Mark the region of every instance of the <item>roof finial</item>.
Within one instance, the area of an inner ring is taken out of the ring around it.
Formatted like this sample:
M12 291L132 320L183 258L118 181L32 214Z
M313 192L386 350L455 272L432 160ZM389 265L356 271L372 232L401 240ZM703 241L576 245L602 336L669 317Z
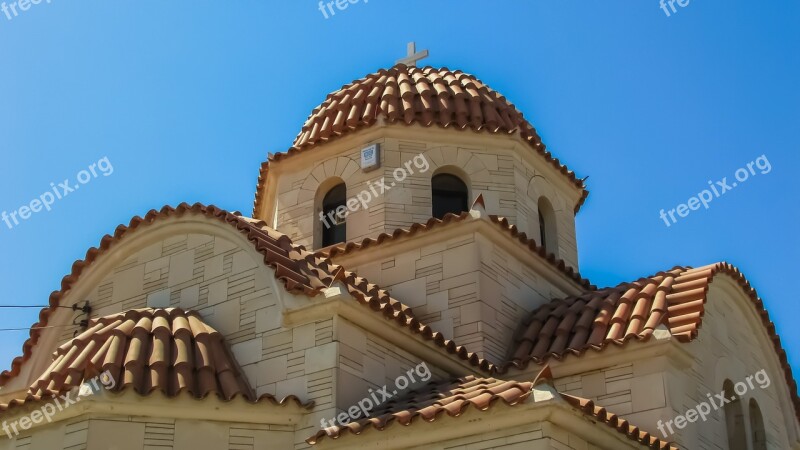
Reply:
M429 50L423 50L419 52L416 51L416 42L410 42L407 46L407 55L406 57L396 61L397 64L404 64L412 67L416 67L418 61L425 58L429 56Z
M478 219L479 218L487 218L487 215L485 207L485 202L482 194L479 194L475 200L470 208L469 214L474 218Z

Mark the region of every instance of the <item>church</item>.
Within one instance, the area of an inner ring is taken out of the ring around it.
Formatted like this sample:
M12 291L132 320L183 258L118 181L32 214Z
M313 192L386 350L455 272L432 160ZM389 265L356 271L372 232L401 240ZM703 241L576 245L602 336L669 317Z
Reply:
M271 154L260 167L253 211L248 215L198 203L163 207L118 227L72 266L34 325L20 355L0 377L0 450L384 449L619 450L623 449L762 450L800 449L800 400L786 353L758 294L738 268L724 262L702 261L696 266L678 266L612 287L598 287L580 275L575 219L588 195L585 184L547 149L534 127L510 101L472 75L453 69L416 66L423 55L410 46L408 58L341 87L313 110L288 151Z

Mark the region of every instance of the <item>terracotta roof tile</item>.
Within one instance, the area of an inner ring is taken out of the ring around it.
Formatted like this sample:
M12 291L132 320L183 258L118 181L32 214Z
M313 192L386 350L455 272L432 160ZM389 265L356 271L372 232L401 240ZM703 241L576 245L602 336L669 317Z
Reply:
M379 117L389 123L416 124L499 134L519 134L530 146L570 180L583 194L575 209L577 213L588 195L583 182L547 150L533 126L526 120L521 112L503 96L487 86L475 77L458 70L452 71L446 68L419 68L400 64L388 69L383 69L353 82L328 95L325 101L312 111L290 149L285 153L276 153L269 157L270 161L278 161L322 143L327 142L359 129L371 126L378 122ZM261 194L267 174L268 162L261 167L254 206L254 217L258 214L262 200Z
M306 441L310 444L315 444L324 437L340 438L346 431L358 435L368 428L383 430L395 422L408 426L417 418L430 422L436 421L442 413L456 418L461 415L470 407L483 411L490 409L496 401L500 400L508 405L516 405L530 396L533 383L507 381L490 378L477 378L472 375L443 384L432 384L425 387L419 392L413 391L401 399L391 400L372 412L371 417L358 420L342 426L336 426L321 430Z
M185 392L198 399L214 395L221 400L230 401L238 397L252 403L267 401L281 406L291 402L309 409L314 403L302 404L297 397L291 396L278 400L269 394L257 397L241 373L221 334L203 322L199 313L173 309L139 309L90 320L87 330L58 348L54 353L52 363L30 387L25 397L0 406L0 412L28 402L54 398L71 390L101 373L106 372L113 379L111 391L118 392L130 389L143 396L159 391L168 397L175 397Z
M413 334L418 334L422 339L430 341L442 350L484 370L492 370L492 364L451 340L445 339L442 334L419 322L410 308L389 296L388 292L322 257L306 251L304 247L294 245L289 237L267 227L263 221L252 219L211 206L199 204L189 205L184 203L175 208L167 206L159 210L152 210L143 217L134 217L128 226L119 225L113 235L103 236L99 247L89 249L84 260L75 261L71 273L63 278L60 290L51 293L48 307L40 312L39 321L32 326L29 337L23 345L23 355L14 359L11 370L0 373L0 387L19 373L22 364L30 358L32 350L38 341L42 328L47 325L50 316L84 271L101 255L113 247L127 234L156 221L187 214L197 214L216 219L233 226L247 238L264 257L264 263L275 270L275 277L280 280L287 291L314 297L337 281L344 283L348 291L358 302L397 324Z
M702 323L709 286L717 274L727 274L736 281L750 298L773 341L773 345L784 371L785 380L790 389L798 420L800 420L800 399L797 394L797 388L787 356L761 299L738 269L726 262L698 268L680 267L629 283L623 283L616 287L589 291L581 295L551 301L531 313L525 320L515 339L510 362L497 369L501 374L511 367L524 368L532 361L541 365L551 358L561 359L569 355L581 355L589 350L601 351L612 344L622 345L631 340L648 340L658 326L664 324L680 342L689 342L696 338Z
M614 414L602 407L597 405L591 400L573 396L561 393L560 396L571 405L588 416L612 428L643 445L652 449L675 450L679 449L674 444L664 441L632 424L625 419Z
M338 425L318 431L315 435L305 441L313 446L326 437L340 439L348 434L359 435L370 428L381 431L396 423L410 427L418 418L427 422L434 422L444 415L452 417L460 417L470 408L491 412L492 408L499 402L509 406L516 406L529 401L533 388L546 382L552 389L553 381L549 367L544 367L534 380L524 382L469 376L440 384L432 383L422 388L419 392L413 391L401 398L389 401L373 411L370 417L357 420L342 426ZM661 440L600 407L596 406L589 400L558 393L561 398L584 414L616 430L631 439L652 449L677 450L675 446Z
M431 218L425 223L415 223L406 229L402 228L397 229L390 234L382 233L375 238L367 238L359 242L350 242L334 246L317 252L317 256L336 259L336 257L397 240L409 237L441 227L462 222L468 222L472 216L466 211L458 215L448 213L441 219ZM538 255L569 278L585 289L595 289L593 285L570 266L551 253L547 252L532 239L528 239L525 233L521 232L504 217L489 215L490 221L499 226L503 231L508 233L531 251ZM482 196L474 203L480 206L479 200L482 203Z

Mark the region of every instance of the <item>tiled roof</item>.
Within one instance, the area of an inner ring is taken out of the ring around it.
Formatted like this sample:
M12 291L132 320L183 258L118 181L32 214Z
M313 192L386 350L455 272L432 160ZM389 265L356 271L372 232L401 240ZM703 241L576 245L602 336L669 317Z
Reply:
M591 418L612 428L645 446L652 449L675 450L679 449L674 444L662 440L656 436L649 433L632 424L625 419L610 412L603 407L596 405L594 401L587 399L560 393L561 398L565 400L571 405Z
M459 417L471 408L481 411L490 411L499 401L508 406L514 406L526 403L529 399L535 386L546 383L552 387L552 374L546 366L533 381L507 381L494 378L481 378L469 376L441 384L431 384L417 392L411 392L404 398L390 401L373 411L370 417L357 420L346 425L330 427L319 431L305 442L314 445L326 437L338 439L348 434L359 435L370 428L381 431L395 423L410 427L418 418L427 422L434 422L444 414L450 417ZM591 401L559 393L558 395L581 412L627 436L628 438L654 449L678 449L601 408L595 407Z
M483 411L489 410L498 399L508 405L512 406L522 402L530 396L533 383L497 380L493 378L477 378L472 375L445 384L429 386L420 393L413 392L408 396L400 400L391 400L372 412L371 417L357 420L346 425L327 428L318 432L306 441L310 444L315 444L326 436L336 439L341 437L347 432L358 436L369 427L381 431L395 422L408 426L417 418L430 422L436 421L442 413L452 417L458 417L471 407Z
M523 368L531 361L542 364L551 358L561 359L571 354L579 356L589 350L601 351L611 345L622 345L631 340L648 340L659 325L664 324L679 341L688 342L697 337L705 310L705 304L710 285L716 275L726 274L732 277L750 298L772 340L774 349L784 370L785 380L791 392L796 414L800 421L800 399L797 394L797 388L787 356L761 299L740 271L729 263L718 263L698 268L677 267L666 272L614 287L588 292L580 296L558 299L542 306L527 317L515 341L511 362L502 368L501 372L512 366Z
M523 324L522 332L515 338L515 347L512 359L516 361L544 361L550 357L561 358L569 354L581 354L590 349L599 350L610 344L621 344L631 339L643 340L649 338L657 326L664 322L667 314L667 294L672 295L671 287L680 270L674 271L630 283L626 283L614 288L588 292L583 295L554 300L540 307L531 313Z
M461 71L430 67L420 68L400 64L388 69L384 69L355 81L328 95L325 101L312 111L290 149L285 153L276 153L270 157L270 161L277 161L310 148L317 144L327 142L356 130L374 125L380 117L388 123L414 124L510 135L518 132L525 141L582 191L583 195L575 208L576 213L589 195L582 181L547 150L534 128L506 98L471 75ZM268 162L261 167L254 208L254 216L261 207L261 194L268 169Z
M451 224L466 222L472 217L468 211L457 215L448 212L442 219L432 218L425 223L415 223L406 229L398 228L390 234L382 233L374 238L366 238L359 242L349 242L331 247L318 252L319 256L333 258L409 237ZM553 254L547 252L532 239L528 239L525 233L520 231L504 217L489 215L489 220L500 227L503 231L508 233L531 251L544 259L550 264L584 289L595 289L593 285L570 266Z
M120 392L130 388L142 396L158 391L170 398L186 393L198 399L214 395L225 402L240 397L251 403L267 401L280 406L292 402L299 406L310 407L312 403L303 405L297 397L291 396L278 400L269 394L257 397L241 373L221 334L205 323L197 312L188 312L178 309L138 309L91 320L87 330L58 348L54 354L52 363L30 387L27 396L0 406L0 411L28 402L54 398L71 390L101 373L106 372L113 381L108 383L112 392Z
M19 373L22 364L30 358L32 350L38 341L43 327L47 326L50 316L60 304L63 297L98 257L112 248L126 235L145 225L168 218L188 214L197 214L222 221L234 227L245 236L264 257L264 263L274 269L276 278L280 280L287 291L314 297L337 281L344 283L349 293L361 304L380 314L385 318L393 321L411 333L420 335L422 339L430 341L442 350L484 370L490 370L493 366L487 361L468 351L416 319L410 308L389 296L388 292L349 271L307 251L301 246L294 245L289 237L268 228L263 221L252 219L211 206L199 204L189 205L184 203L175 208L166 206L160 210L151 210L143 217L134 217L128 225L119 225L113 235L104 235L98 248L89 249L84 260L78 260L73 264L71 273L62 279L61 289L50 294L49 307L42 310L39 315L39 321L32 326L29 337L23 345L23 355L14 359L11 369L0 374L0 387Z

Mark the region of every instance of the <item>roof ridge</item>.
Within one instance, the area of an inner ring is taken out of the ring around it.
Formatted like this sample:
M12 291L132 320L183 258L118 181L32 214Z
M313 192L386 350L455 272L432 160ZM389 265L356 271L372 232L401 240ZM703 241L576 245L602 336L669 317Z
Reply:
M447 225L471 221L472 217L468 211L457 214L448 213L441 219L431 218L425 223L414 223L406 228L398 228L390 233L382 233L375 237L364 238L360 242L354 241L347 242L317 251L315 254L321 257L332 259L339 255L343 255L377 246L399 239L410 237L420 232L424 232ZM582 277L579 272L575 270L562 259L558 258L552 253L548 252L534 240L528 238L524 232L520 232L516 226L512 224L504 217L493 215L488 215L489 220L514 238L516 238L531 251L581 287L590 291L597 288L589 280ZM479 196L476 202L482 198Z

